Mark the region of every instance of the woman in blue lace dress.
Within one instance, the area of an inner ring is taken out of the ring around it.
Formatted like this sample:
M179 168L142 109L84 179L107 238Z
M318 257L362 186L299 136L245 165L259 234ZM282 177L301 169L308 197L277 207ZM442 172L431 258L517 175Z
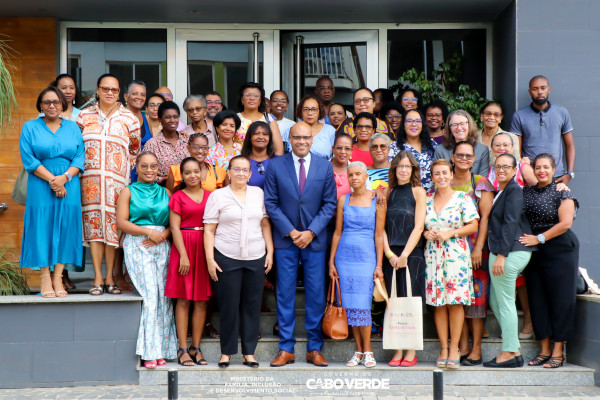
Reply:
M346 365L350 366L364 364L368 369L376 365L371 346L371 305L375 279L382 279L383 231L385 224L385 207L376 205L376 200L365 186L368 175L366 165L361 162L353 162L348 165L348 179L353 192L342 196L338 199L336 219L336 229L334 233L329 264L329 274L332 279L339 277L342 303L347 310L348 322L352 329L356 344L356 351Z

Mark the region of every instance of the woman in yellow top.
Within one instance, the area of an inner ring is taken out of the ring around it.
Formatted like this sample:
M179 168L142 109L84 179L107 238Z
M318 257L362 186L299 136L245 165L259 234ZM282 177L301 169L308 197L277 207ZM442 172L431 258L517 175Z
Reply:
M219 188L226 187L229 183L229 179L225 170L220 167L212 165L206 161L209 149L208 138L202 133L195 133L190 136L188 143L188 150L191 156L200 162L201 167L202 183L202 189L209 191L213 191ZM179 165L171 165L167 177L166 186L171 192L181 181L181 174Z

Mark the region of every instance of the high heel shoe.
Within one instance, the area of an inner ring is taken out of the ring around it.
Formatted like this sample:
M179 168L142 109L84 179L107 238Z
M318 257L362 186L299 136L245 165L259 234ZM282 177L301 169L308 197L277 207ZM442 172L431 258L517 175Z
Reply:
M41 292L41 287L40 289L40 293L43 298L55 298L56 296L54 289L43 292ZM40 276L41 278L45 277L49 277L51 276L50 273L46 273L48 274L41 274Z
M189 353L191 357L195 364L200 365L207 365L208 363L206 359L203 358L205 357L198 358L198 354L202 354L200 347L196 347L190 346L188 350L188 352L193 349L196 353L194 354Z
M242 360L243 365L244 365L248 366L252 368L257 368L259 367L259 363L256 361L247 361L246 357L244 356L243 355Z
M228 361L219 361L218 363L218 367L223 368L227 368L230 364L231 359L230 357Z

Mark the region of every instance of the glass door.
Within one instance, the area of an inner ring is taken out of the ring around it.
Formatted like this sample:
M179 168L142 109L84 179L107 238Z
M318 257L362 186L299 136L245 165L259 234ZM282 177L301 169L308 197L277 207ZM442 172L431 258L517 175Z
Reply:
M288 95L291 101L295 106L297 100L305 94L313 93L319 76L327 76L333 81L335 89L334 101L342 104L352 111L352 94L354 90L364 86L374 89L378 88L378 30L346 30L336 31L281 32L281 87ZM286 117L293 119L293 107L289 107ZM298 63L298 55L302 59ZM300 44L301 52L297 51Z
M220 93L227 108L239 112L239 100L238 89L244 82L257 81L263 85L268 94L272 88L274 70L273 31L233 30L200 30L178 29L176 33L176 88L175 97L178 104L182 104L187 94L205 94L209 91L216 91Z

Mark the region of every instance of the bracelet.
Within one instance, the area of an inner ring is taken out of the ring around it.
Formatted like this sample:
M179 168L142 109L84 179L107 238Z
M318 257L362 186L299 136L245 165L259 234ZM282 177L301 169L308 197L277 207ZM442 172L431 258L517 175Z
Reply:
M454 230L454 238L457 239L458 239L458 234L457 230Z
M381 270L383 268L381 267L376 267L376 271L377 269Z
M153 229L149 228L149 231L148 238L152 237L151 236L151 232L152 234Z
M396 255L393 251L389 250L386 253L385 251L385 255L388 260L392 258L390 257L396 256Z

